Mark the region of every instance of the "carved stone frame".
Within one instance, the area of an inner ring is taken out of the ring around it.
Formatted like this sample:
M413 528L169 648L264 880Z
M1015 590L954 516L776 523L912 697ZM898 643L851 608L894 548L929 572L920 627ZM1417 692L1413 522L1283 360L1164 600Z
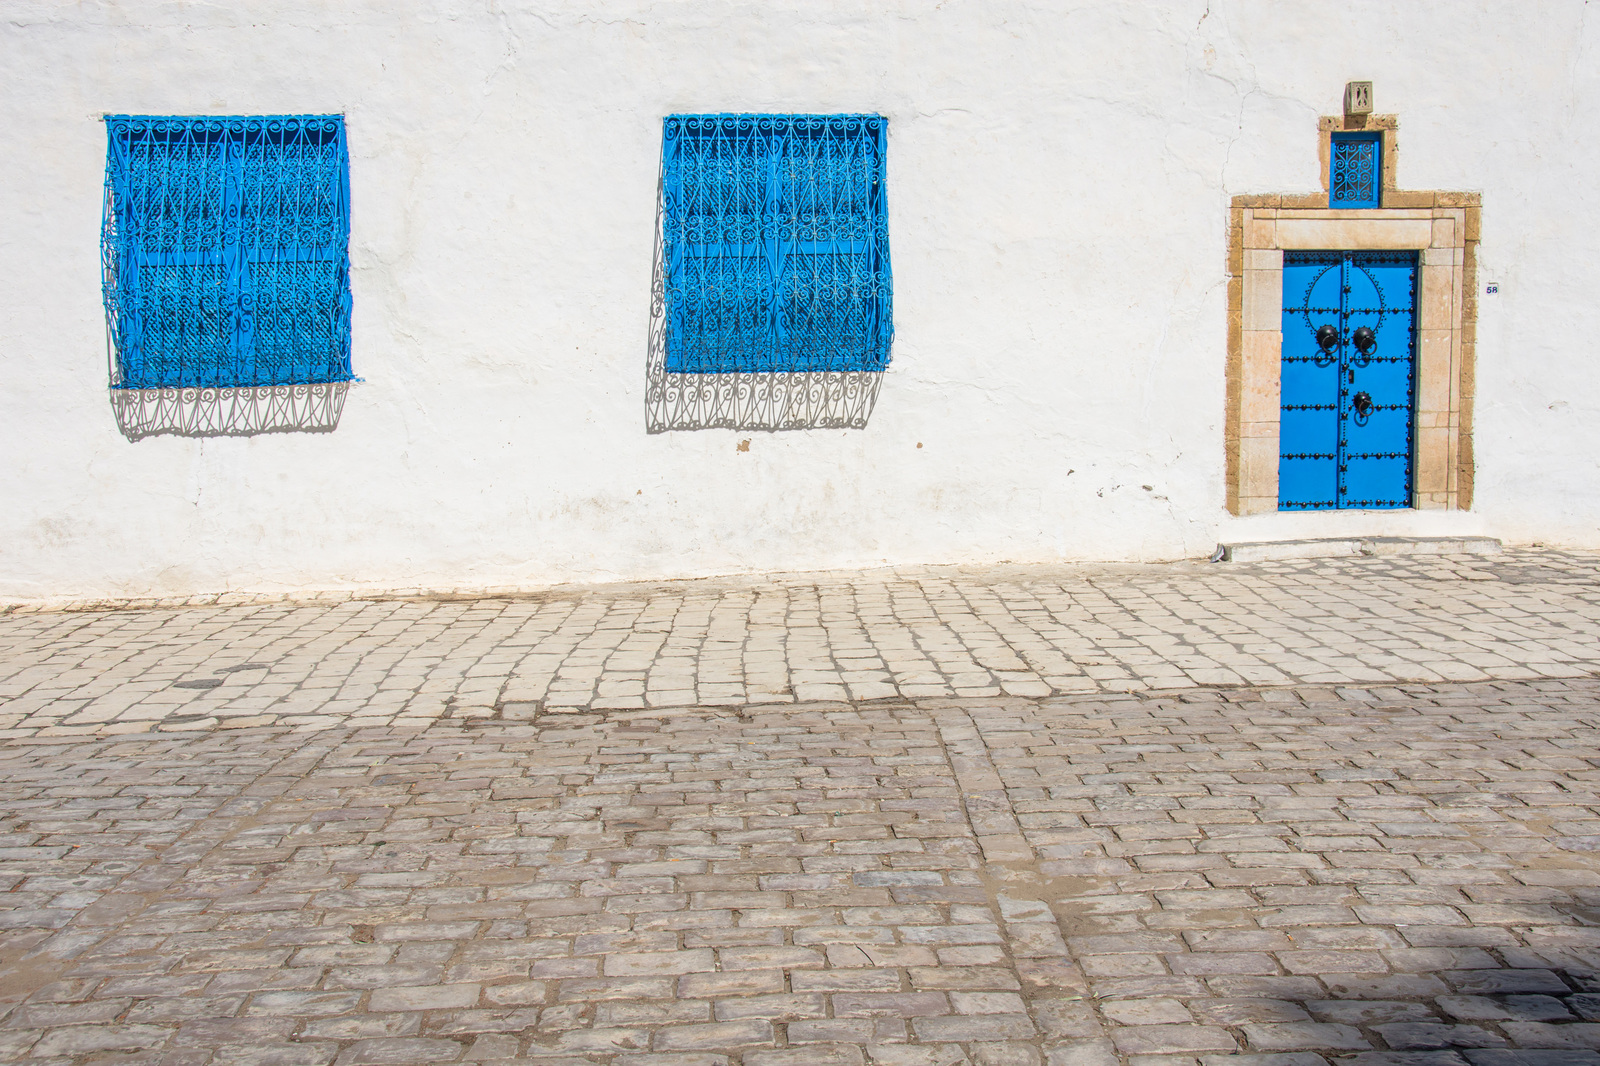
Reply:
M1365 118L1324 117L1318 124L1323 193L1234 196L1230 213L1228 261L1229 316L1225 431L1228 511L1238 516L1278 510L1279 427L1283 251L1289 250L1417 249L1419 261L1412 507L1419 509L1470 509L1473 484L1472 422L1476 311L1476 253L1481 221L1481 199L1478 193L1395 189L1398 120L1390 114ZM1329 209L1327 189L1330 133L1358 128L1383 132L1381 207L1372 209Z

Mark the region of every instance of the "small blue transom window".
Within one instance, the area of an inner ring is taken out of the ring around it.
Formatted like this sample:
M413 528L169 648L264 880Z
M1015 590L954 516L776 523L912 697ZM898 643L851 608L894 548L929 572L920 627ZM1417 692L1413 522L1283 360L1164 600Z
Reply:
M120 388L265 386L350 381L349 180L344 120L338 115L239 117L107 116L108 152L102 242L103 288L112 343L112 386Z
M1332 133L1330 145L1329 207L1334 208L1379 208L1382 170L1382 144L1381 133Z
M680 373L883 370L889 362L892 337L892 291L885 192L886 118L867 114L810 115L704 114L668 116L664 123L662 174L662 237L667 315L665 370Z

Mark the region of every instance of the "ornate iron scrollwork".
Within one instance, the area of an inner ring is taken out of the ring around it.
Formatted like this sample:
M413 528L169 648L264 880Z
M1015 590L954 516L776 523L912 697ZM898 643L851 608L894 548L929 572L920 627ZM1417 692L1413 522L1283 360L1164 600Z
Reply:
M696 373L827 371L878 371L888 366L892 336L892 293L886 207L887 120L878 115L673 114L664 121L661 184L661 224L665 259L666 367L669 372Z
M1380 205L1381 165L1381 135L1369 133L1332 134L1330 146L1329 206L1334 208L1349 207L1372 208Z
M102 241L103 287L111 349L110 382L114 390L154 390L156 409L168 409L169 390L228 390L334 384L350 381L349 193L344 123L339 115L234 117L107 116L108 151ZM151 396L118 403L119 424L126 411L151 409ZM276 409L279 396L268 394L266 407Z
M885 119L875 115L674 115L665 120L647 363L646 417L648 432L719 427L744 429L863 428L876 404L892 341L892 305L884 183Z

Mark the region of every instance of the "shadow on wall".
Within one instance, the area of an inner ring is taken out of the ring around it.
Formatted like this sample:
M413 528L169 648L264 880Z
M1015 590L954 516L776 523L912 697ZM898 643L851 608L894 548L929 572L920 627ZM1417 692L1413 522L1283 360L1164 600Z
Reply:
M878 397L884 371L786 371L707 373L679 373L666 371L666 309L661 210L661 198L658 192L656 228L647 355L646 426L648 433L715 428L769 431L822 428L865 429Z
M273 433L302 432L331 432L338 427L350 382L247 387L173 387L138 389L110 388L111 403L120 432L131 442L159 434L192 437L243 437Z

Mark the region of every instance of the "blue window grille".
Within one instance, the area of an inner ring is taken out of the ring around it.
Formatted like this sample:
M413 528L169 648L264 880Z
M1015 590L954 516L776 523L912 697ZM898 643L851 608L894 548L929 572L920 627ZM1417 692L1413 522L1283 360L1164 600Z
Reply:
M892 335L892 292L885 191L886 119L878 115L701 114L668 116L664 122L661 188L666 307L665 370L677 373L881 370L889 364Z
M343 116L172 117L107 115L108 151L102 238L103 289L112 348L111 384L115 388L270 386L350 381L350 297L348 270L349 200L348 160Z
M1329 207L1334 208L1376 208L1380 206L1382 165L1382 142L1380 133L1332 133L1330 147Z

